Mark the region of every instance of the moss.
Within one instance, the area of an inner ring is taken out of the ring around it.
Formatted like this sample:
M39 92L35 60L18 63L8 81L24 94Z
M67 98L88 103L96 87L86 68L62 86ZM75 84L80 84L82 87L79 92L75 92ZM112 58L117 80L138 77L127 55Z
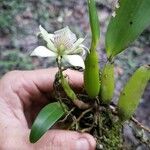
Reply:
M30 70L34 68L34 66L30 57L29 56L24 54L17 50L11 50L0 52L0 76L4 74L9 71L14 70Z
M114 150L118 149L116 150L122 149L122 141L123 143L122 136L122 126L120 122L117 117L112 114L108 109L105 109L100 113L99 118L99 135L97 141L98 139L97 143L98 142L101 148L96 148L99 149L110 150Z

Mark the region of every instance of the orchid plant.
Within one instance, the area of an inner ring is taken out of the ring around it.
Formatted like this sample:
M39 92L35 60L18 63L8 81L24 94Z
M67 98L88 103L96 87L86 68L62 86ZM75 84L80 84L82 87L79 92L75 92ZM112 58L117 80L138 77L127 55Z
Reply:
M77 39L76 35L70 30L68 26L64 28L54 32L54 34L48 33L41 25L39 34L46 43L46 47L42 46L35 48L31 54L31 56L35 56L46 57L54 58L57 64L58 68L58 81L66 95L70 99L74 106L83 111L83 112L79 118L72 122L71 126L77 125L77 121L79 121L84 115L92 110L94 113L94 125L100 126L101 121L98 121L101 115L100 113L99 107L102 106L109 108L113 97L115 85L114 74L114 60L116 56L128 47L128 45L134 41L150 23L150 10L149 8L150 4L150 0L145 0L141 1L137 0L121 0L117 3L115 13L114 11L107 30L106 37L106 51L108 60L103 69L104 70L100 70L98 62L99 58L96 50L99 43L100 35L99 20L96 8L95 0L87 0L88 4L89 12L89 17L92 35L91 44L90 49L83 45L85 39L81 38ZM118 106L115 107L115 112L120 120L121 124L125 121L130 119L134 113L140 101L140 99L148 82L150 78L150 65L144 65L137 70L126 84L119 97ZM59 101L49 104L42 109L37 118L33 124L30 135L30 141L33 143L39 140L47 130L53 126L63 115L66 119L69 115L76 117L71 113L72 109L65 103L60 100ZM65 75L63 74L64 68L68 68L66 67L66 62L70 66L75 66L82 67L84 71L84 85L86 93L88 97L88 101L78 100L81 98L73 91L69 85ZM88 130L93 128L93 123L88 129ZM86 55L85 60L82 58ZM114 112L114 108L112 111Z

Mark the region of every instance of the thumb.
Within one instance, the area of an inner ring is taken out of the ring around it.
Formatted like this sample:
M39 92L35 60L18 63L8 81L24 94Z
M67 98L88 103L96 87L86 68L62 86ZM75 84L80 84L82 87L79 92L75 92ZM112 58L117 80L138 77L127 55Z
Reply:
M7 130L2 130L2 134L0 134L0 149L7 150L94 150L96 146L96 143L93 137L90 135L86 133L80 133L72 131L56 130L51 130L46 133L37 143L33 144L32 145L29 141L29 136L30 130L21 128L16 129L14 128L7 128Z
M35 149L43 149L48 150L46 149L55 150L94 150L96 146L96 143L94 139L91 135L84 133L80 133L72 131L56 130L50 130L45 134L41 140L39 140L35 145L34 143Z

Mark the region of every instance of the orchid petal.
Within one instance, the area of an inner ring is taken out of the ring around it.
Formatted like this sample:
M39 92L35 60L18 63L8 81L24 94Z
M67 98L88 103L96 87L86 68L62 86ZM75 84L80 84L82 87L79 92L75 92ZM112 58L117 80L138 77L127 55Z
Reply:
M89 48L88 48L82 44L78 47L80 47L84 49L83 52L82 56L83 54L84 56L87 52L90 53L90 52Z
M83 56L85 56L85 55L87 52L84 48L80 47L74 51L74 54L79 54Z
M54 43L57 48L61 47L60 46L60 45L64 45L66 50L71 49L72 48L74 43L77 39L75 34L72 32L71 31L68 26L64 28L54 32Z
M41 35L43 39L47 42L47 46L50 50L55 52L57 50L53 42L54 40L54 35L53 34L49 34L41 25L39 26Z
M90 52L89 49L90 48L88 48L82 44L79 45L81 46L78 46L84 48L84 50L88 51L86 52Z
M73 45L73 46L72 50L76 49L82 42L83 44L84 38L79 38Z
M76 35L70 30L68 26L65 27L65 28L58 30L54 32L55 35L59 35L66 36L65 38L68 38L74 43L77 39Z
M83 68L84 69L85 68L84 61L82 57L78 55L66 55L62 57L66 60L64 61L66 61L72 65L74 66L78 66Z
M88 52L89 54L89 49L82 44L80 44L77 48L67 53L70 54L81 54L83 56Z
M55 53L52 51L51 51L45 47L44 46L40 46L36 48L35 48L31 54L30 55L30 56L34 56L47 57L56 57L56 53Z

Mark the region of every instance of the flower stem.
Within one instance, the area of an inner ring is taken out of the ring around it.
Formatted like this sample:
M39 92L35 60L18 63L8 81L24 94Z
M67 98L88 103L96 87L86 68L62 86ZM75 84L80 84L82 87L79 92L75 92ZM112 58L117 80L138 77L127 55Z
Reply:
M57 60L56 60L59 71L58 72L62 87L64 90L66 94L71 100L74 104L76 106L80 109L88 109L90 106L82 101L79 100L74 92L71 88L68 82L63 74L63 71L61 63L61 61L62 63L61 58L58 57Z

